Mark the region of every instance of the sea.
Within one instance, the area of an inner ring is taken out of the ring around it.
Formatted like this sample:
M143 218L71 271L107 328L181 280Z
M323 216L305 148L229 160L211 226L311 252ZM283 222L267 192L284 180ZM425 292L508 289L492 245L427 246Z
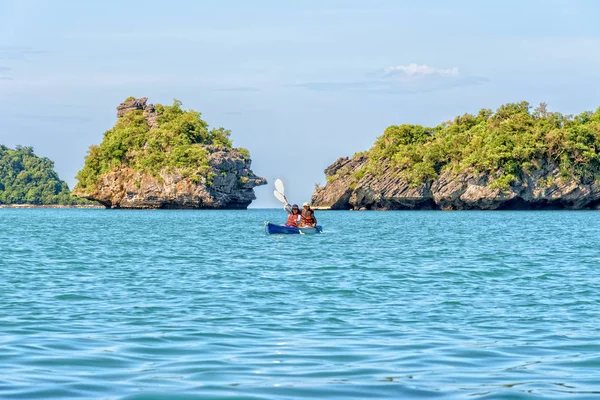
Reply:
M423 399L600 399L600 213L595 211L316 211L316 217L325 232L315 235L266 235L264 221L284 223L286 216L282 209L214 210L0 209L0 399Z

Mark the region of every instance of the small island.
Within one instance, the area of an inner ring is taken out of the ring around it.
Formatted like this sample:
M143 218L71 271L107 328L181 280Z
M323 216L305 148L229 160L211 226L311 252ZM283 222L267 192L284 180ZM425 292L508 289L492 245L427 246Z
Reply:
M32 147L17 146L14 150L0 144L0 207L54 207L93 206L93 203L72 196L67 184L59 178L58 174L54 170L54 163L49 158L36 156Z
M325 170L327 181L325 186L316 188L312 201L315 207L323 209L386 210L420 209L468 210L541 209L597 209L600 203L600 109L573 116L548 111L545 102L533 110L527 102L504 104L496 110L482 109L476 114L465 114L432 128L407 124L388 127L370 150L356 154L351 158L340 158Z
M229 130L222 128L209 128L199 112L181 109L181 102L175 100L172 105L147 104L147 99L130 97L117 107L117 121L114 127L106 132L101 144L90 148L83 167L77 175L78 183L72 193L82 198L97 201L108 208L121 208L144 209L150 208L195 209L246 209L255 198L253 187L266 184L266 180L255 175L250 168L251 162L249 151L243 148L233 148Z

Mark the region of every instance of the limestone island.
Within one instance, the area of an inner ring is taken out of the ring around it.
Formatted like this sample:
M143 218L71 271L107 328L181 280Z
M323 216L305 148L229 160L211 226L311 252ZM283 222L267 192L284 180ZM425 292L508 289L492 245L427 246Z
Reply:
M484 108L476 114L465 114L432 128L408 124L388 127L369 151L356 154L351 158L340 158L325 170L327 181L325 187L317 187L312 199L313 206L320 209L389 210L418 209L468 210L543 209L598 209L600 204L600 109L573 116L548 111L545 102L533 110L527 102L502 105L495 112Z
M61 180L55 171L53 161L45 157L40 157L35 154L32 147L17 146L14 150L0 144L0 208L12 207L17 208L46 207L56 208L63 207L93 207L93 203L72 196L67 184Z
M229 130L222 128L210 128L201 118L201 113L191 110L182 110L180 101L175 100L171 106L147 104L147 98L136 98L130 97L117 107L117 122L113 128L105 132L102 144L90 147L84 166L77 175L78 182L72 193L82 198L97 201L107 208L158 209L246 209L256 197L253 188L267 183L265 179L257 176L252 172L249 152L242 148L233 148Z

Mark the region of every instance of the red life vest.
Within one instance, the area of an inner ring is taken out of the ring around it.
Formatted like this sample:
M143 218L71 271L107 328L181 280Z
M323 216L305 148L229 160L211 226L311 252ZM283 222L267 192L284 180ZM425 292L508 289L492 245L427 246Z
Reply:
M300 214L294 214L292 213L288 215L288 218L286 224L287 226L291 226L296 227L297 225L297 219L299 215Z

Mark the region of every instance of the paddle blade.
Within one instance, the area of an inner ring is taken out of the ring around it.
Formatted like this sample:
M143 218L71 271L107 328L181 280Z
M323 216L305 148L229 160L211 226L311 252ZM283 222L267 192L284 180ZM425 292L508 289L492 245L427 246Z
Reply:
M274 190L274 195L277 199L283 203L287 203L287 202L284 195L276 190Z
M285 194L283 182L279 179L277 179L274 184L277 191L279 191L281 194Z

